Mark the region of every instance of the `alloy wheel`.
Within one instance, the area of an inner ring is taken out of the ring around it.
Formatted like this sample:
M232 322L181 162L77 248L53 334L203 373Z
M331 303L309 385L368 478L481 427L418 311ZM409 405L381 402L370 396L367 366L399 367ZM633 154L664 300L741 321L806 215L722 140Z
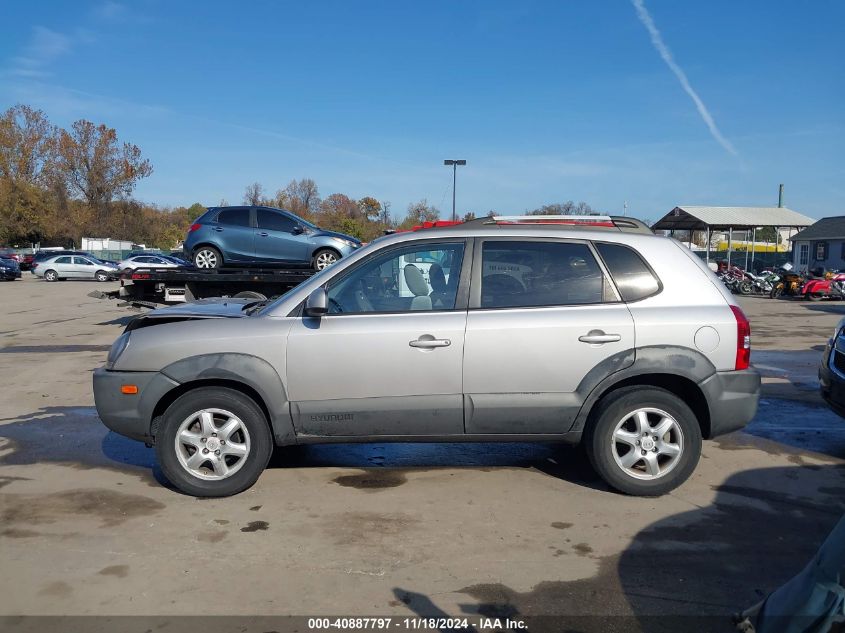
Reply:
M683 453L684 447L683 433L680 426L673 416L663 410L647 407L637 409L626 415L616 425L612 434L612 451L615 462L627 475L642 480L653 480L664 476L676 467Z
M322 270L327 267L337 262L338 258L334 253L328 251L324 251L317 256L316 261L316 266L317 270Z
M221 480L232 476L242 468L248 458L250 450L250 437L245 424L234 414L224 409L212 409L199 410L187 417L181 424L176 433L175 448L179 464L193 476L208 481Z
M195 262L198 268L210 269L217 267L217 256L215 252L207 249L198 251L195 257Z

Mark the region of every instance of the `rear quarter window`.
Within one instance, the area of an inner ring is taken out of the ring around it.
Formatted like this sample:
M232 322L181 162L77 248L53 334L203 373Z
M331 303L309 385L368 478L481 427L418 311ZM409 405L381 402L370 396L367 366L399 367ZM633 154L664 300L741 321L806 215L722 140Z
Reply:
M596 248L603 260L624 302L638 301L658 293L661 288L660 282L645 261L638 252L624 245L607 243L595 243Z

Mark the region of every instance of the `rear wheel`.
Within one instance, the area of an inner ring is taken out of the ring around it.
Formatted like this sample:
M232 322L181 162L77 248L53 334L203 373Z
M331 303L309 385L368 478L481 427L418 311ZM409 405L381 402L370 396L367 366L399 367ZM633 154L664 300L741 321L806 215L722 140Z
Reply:
M51 269L46 271L45 270L44 279L49 282L54 282L59 280L58 273L54 270Z
M823 299L825 295L819 292L808 292L805 296L807 300L815 302Z
M202 269L217 269L221 267L223 263L223 259L220 251L213 247L208 246L203 246L196 250L193 256L193 262L196 267Z
M177 399L166 411L155 443L157 456L163 472L169 481L180 491L197 497L221 497L236 494L252 486L266 467L273 450L273 440L270 428L262 410L251 398L236 390L217 387L201 387L186 393Z
M312 262L314 269L320 271L337 262L341 258L338 252L331 249L319 249L314 255Z
M657 496L667 493L681 485L693 472L700 457L702 438L697 418L684 402L669 391L657 387L633 386L617 390L604 397L598 404L586 433L585 444L592 465L609 485L624 493L640 496Z

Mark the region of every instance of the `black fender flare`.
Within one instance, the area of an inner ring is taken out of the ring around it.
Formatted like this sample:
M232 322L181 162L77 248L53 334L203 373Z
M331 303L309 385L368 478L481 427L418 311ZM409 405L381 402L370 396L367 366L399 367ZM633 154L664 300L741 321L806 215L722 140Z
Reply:
M601 396L618 383L638 376L659 374L683 377L698 385L715 374L717 370L710 360L702 353L692 349L678 346L646 346L617 354L605 360L588 373L579 385L577 391L583 399L583 404L569 432L581 433L594 406ZM615 364L621 364L620 357L626 354L634 359L609 375L607 370ZM708 394L702 390L706 400Z
M295 434L290 413L290 407L283 381L272 365L262 358L248 354L223 352L193 356L181 359L161 369L161 373L182 385L196 381L223 380L240 383L249 387L261 397L266 408L274 437L277 444L288 444L295 443Z

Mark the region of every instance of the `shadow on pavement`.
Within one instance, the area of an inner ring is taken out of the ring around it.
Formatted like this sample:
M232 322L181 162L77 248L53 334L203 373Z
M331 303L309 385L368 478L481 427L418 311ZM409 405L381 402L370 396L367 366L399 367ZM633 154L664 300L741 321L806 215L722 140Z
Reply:
M473 601L460 605L460 613L450 613L451 618L460 615L523 620L530 631L619 631L702 632L735 631L730 616L755 603L799 572L813 555L845 511L845 465L831 465L813 469L798 466L748 470L732 476L714 489L716 494L713 504L659 520L639 532L620 555L601 559L597 575L583 580L541 582L527 592L516 591L501 582L454 589L454 593L467 595ZM430 597L401 586L393 589L395 597L416 615L427 617L447 617Z

